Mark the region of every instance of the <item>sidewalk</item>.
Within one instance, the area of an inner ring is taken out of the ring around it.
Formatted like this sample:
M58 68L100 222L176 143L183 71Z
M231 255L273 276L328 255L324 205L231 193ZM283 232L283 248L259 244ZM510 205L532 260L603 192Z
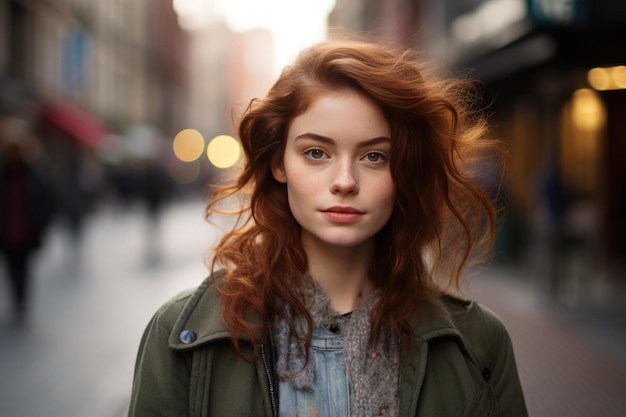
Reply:
M203 219L202 202L183 202L166 207L158 233L148 231L144 212L139 207L128 210L102 210L88 220L80 246L74 251L62 227L55 227L38 259L33 279L32 307L28 321L23 328L11 325L5 279L0 280L0 417L117 417L123 414L127 406L135 357L140 337L150 317L159 305L182 289L197 285L207 275L202 261L206 249L212 246L217 234ZM159 258L149 258L149 250L159 250Z
M493 268L473 278L471 286L473 297L489 307L500 316L508 328L514 345L522 384L524 389L530 416L535 417L626 417L626 306L608 306L604 307L570 306L553 301L537 289L536 282L517 270Z

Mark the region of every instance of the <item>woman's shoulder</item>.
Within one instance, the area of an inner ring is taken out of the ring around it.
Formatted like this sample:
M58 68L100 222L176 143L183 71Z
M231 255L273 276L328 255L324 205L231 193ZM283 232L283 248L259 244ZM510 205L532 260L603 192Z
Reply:
M169 347L174 350L188 350L217 336L226 336L227 332L221 320L220 307L220 296L214 285L214 280L221 277L222 271L208 277L199 285L182 291L169 299L158 308L151 321L151 327L160 329L162 333L167 333Z
M192 298L198 298L198 294L203 295L206 291L206 286L211 277L204 279L201 284L194 287L187 288L179 292L162 303L156 311L152 320L164 321L172 324L176 322Z
M473 335L478 332L485 336L493 336L499 333L507 333L506 326L498 314L485 305L475 300L458 296L445 294L439 297L442 306L446 314L454 324L454 326L463 334L469 330Z
M510 335L504 322L498 314L482 303L469 299L446 295L441 297L441 301L445 308L454 328L468 352L480 363L490 363L512 349Z

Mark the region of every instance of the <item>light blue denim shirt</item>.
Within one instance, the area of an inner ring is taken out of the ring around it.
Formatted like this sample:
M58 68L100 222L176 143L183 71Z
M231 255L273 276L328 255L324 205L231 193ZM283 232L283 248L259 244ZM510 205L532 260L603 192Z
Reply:
M315 389L312 391L296 390L290 381L279 382L279 413L281 417L309 417L314 416L345 417L350 415L350 401L348 377L344 357L344 342L342 334L346 318L342 317L338 320L337 326L330 329L322 328L314 328L310 354L315 366Z

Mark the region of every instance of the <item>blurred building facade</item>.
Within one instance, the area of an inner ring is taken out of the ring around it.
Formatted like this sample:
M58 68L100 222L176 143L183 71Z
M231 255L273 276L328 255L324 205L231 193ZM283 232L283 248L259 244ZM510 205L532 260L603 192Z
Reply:
M222 135L237 136L236 121L251 99L265 94L273 78L272 67L274 56L272 33L264 28L257 28L242 32L235 32L229 28L223 16L215 10L202 24L189 28L186 35L187 39L188 81L189 86L187 122L188 126L199 131L204 138L207 146L213 138ZM173 161L172 166L180 173L181 181L203 189L207 182L219 181L218 177L224 170L216 167L210 162L205 153L196 160L185 162ZM181 18L185 21L186 15L181 13Z
M622 215L626 210L626 123L623 116L626 112L626 2L603 0L338 0L328 25L373 33L385 41L412 46L426 51L453 68L464 70L479 80L494 113L491 119L493 134L507 144L509 151L504 187L508 208L499 236L496 251L497 258L524 264L535 264L544 275L546 285L555 295L571 284L586 289L592 280L605 280L623 287L626 253L626 224Z
M88 207L88 200L108 185L108 176L119 177L127 160L156 158L165 141L186 124L188 85L186 63L185 35L179 26L170 0L0 0L0 116L17 117L31 124L42 141L55 172L61 209L71 218L74 211L81 212ZM131 179L125 175L124 180L127 186Z
M71 102L82 110L94 116L115 131L122 131L131 125L151 125L169 133L180 127L187 87L186 83L184 34L178 25L170 0L135 0L131 1L81 0L1 0L0 5L0 75L3 81L3 112L25 111L24 117L32 117L28 109L15 109L16 97L7 95L18 89L23 95L40 102L62 99Z
M234 119L252 98L264 95L269 87L274 75L272 71L273 53L273 36L267 29L259 28L240 33L232 32L222 20L216 20L205 26L191 31L189 35L189 82L193 87L189 94L189 124L200 130L208 138L223 134L235 135Z

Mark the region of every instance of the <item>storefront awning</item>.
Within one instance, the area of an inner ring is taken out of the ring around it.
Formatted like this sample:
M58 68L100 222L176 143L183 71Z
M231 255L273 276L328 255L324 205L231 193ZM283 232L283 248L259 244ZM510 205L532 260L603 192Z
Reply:
M45 126L54 128L82 143L91 147L98 147L110 132L99 120L85 111L66 101L57 101L46 106L42 114L42 121Z

